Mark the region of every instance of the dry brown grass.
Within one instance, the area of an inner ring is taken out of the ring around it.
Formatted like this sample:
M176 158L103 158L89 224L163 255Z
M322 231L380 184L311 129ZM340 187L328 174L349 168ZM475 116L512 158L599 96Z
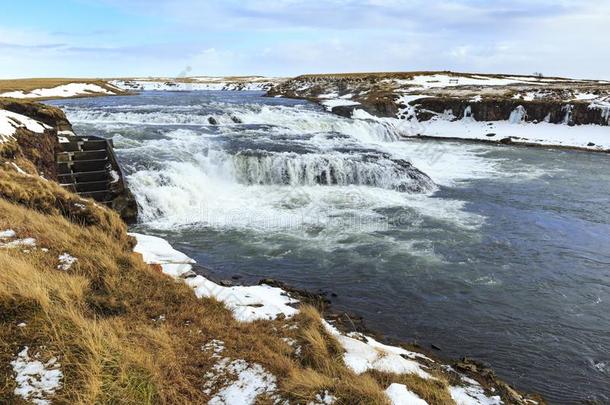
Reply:
M117 90L109 85L105 80L99 79L60 78L25 78L23 79L18 79L0 80L0 93L18 91L29 92L33 90L53 88L62 85L73 83L78 83L95 84L107 90L116 92Z
M10 363L25 345L40 354L42 359L58 356L64 376L63 386L54 399L57 403L84 404L100 403L119 404L178 404L205 403L209 398L202 389L206 374L218 360L201 347L212 339L222 340L226 346L221 356L260 364L278 379L279 394L295 403L305 403L314 399L319 392L326 391L338 397L341 404L387 404L383 390L392 382L403 382L434 404L447 399L445 384L380 373L355 374L343 364L341 347L324 329L318 312L312 307L304 307L294 319L238 323L222 304L212 299L197 299L189 287L162 274L142 262L141 257L131 252L131 239L126 233L126 228L115 213L66 192L54 183L33 175L18 174L0 159L0 230L13 229L20 238L31 237L37 240L37 249L0 249L0 403L20 403L13 394L15 383ZM58 270L58 255L66 252L79 259L69 271ZM300 355L286 342L285 338L294 339L301 348ZM260 403L271 403L272 398L261 398ZM16 327L24 321L27 327Z

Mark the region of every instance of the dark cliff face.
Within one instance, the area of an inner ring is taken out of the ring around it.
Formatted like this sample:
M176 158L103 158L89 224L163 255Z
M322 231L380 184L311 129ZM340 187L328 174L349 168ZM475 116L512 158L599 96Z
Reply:
M363 110L374 116L383 117L407 118L399 113L410 106L402 104L399 99L405 94L421 94L421 98L410 103L419 121L426 121L439 114L443 114L450 111L456 119L462 119L468 107L471 117L478 121L496 121L509 120L513 112L521 107L526 111L522 119L527 122L547 122L556 124L583 125L591 124L606 126L610 125L610 109L593 106L591 100L574 100L579 93L586 93L602 97L610 94L610 85L604 83L563 79L556 82L537 83L535 87L529 84L498 85L494 86L474 85L425 88L401 84L400 80L408 79L411 75L387 74L301 76L282 83L271 89L267 95L303 99L319 103L329 96L345 97L361 104L354 106L340 106L332 108L332 112L350 118L355 109ZM534 93L543 97L533 100L526 100L519 96L526 93Z
M457 119L463 119L466 109L470 108L471 116L478 121L494 121L509 120L513 112L520 107L525 109L524 121L529 122L547 122L557 124L580 125L593 124L606 126L610 124L610 120L602 109L591 108L587 102L570 102L541 100L529 101L514 99L487 99L477 102L455 98L440 98L431 97L415 100L412 104L417 106L417 119L423 122L430 119L437 114L442 114L450 110Z

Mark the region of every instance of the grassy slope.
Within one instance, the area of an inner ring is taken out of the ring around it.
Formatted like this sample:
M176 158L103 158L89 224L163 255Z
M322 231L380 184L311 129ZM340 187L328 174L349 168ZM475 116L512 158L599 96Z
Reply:
M29 92L38 89L46 89L68 84L73 83L78 83L95 84L105 89L116 93L117 89L108 85L107 81L100 79L89 79L67 78L28 78L24 79L0 80L0 93L18 91Z
M432 404L451 404L445 377L438 371L432 371L440 380L431 382L412 376L399 376L377 373L354 374L343 364L341 346L325 332L316 309L305 307L295 319L238 323L223 305L212 299L197 299L190 288L163 275L144 263L131 249L133 242L126 232L126 227L115 213L65 191L54 183L36 176L31 164L22 159L16 162L33 175L18 174L0 155L0 230L13 229L20 238L31 237L37 239L37 249L0 249L0 395L0 403L21 403L13 394L15 383L10 363L25 345L40 355L43 360L57 355L64 375L63 388L56 394L55 403L102 403L140 404L155 403L203 403L210 398L202 390L205 375L217 361L200 348L212 339L225 341L225 356L260 364L278 378L278 386L283 396L301 404L312 399L321 391L327 390L340 398L344 404L364 403L384 404L387 400L382 391L393 381L403 382ZM58 271L58 256L66 252L79 260L69 271ZM302 347L302 353L298 355L282 338L294 338Z

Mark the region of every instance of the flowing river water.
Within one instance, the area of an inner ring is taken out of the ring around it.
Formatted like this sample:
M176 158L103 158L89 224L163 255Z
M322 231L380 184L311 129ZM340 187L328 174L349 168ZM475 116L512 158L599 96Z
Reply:
M468 356L490 364L499 376L521 389L540 393L552 403L573 403L588 400L610 403L610 155L441 141L400 140L400 127L392 123L341 118L303 101L264 97L258 92L147 92L134 96L54 101L66 111L78 134L112 137L130 186L140 205L141 222L136 229L164 237L219 278L241 277L243 283L270 277L300 288L328 293L335 308L363 316L368 326L392 338L441 347L439 355L451 358Z

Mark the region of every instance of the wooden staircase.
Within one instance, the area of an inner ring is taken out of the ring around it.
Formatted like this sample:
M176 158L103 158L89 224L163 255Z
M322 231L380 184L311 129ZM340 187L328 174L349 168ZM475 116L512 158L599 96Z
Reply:
M104 138L92 136L85 137L77 136L71 136L66 138L61 138L59 150L56 154L56 159L59 183L68 190L76 193L83 198L91 198L100 203L110 206L117 197L125 188L122 174L114 153L112 141Z

